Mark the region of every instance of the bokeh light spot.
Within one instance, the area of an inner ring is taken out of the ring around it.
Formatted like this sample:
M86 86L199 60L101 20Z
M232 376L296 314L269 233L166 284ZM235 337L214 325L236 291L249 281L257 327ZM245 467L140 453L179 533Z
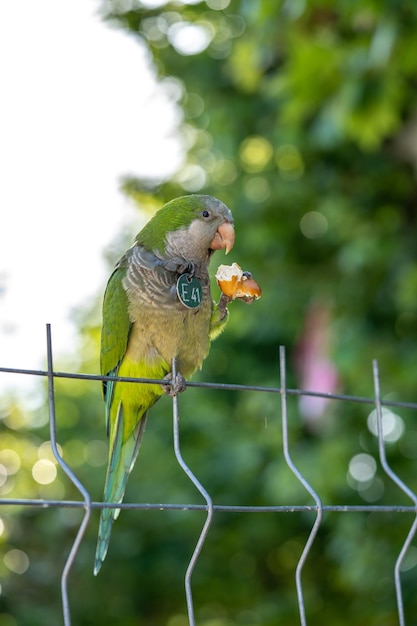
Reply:
M253 136L245 139L240 146L239 155L243 165L246 170L251 173L256 173L264 170L272 157L273 153L273 148L269 141L260 136Z
M381 411L382 415L382 428L383 438L385 442L392 443L397 441L403 435L405 428L402 418L385 407L382 407ZM367 421L368 429L373 435L378 436L377 412L375 408L369 415Z
M86 460L88 464L94 467L99 467L104 465L107 463L108 453L108 446L104 441L100 440L93 440L86 444L85 450Z
M53 453L50 441L44 441L38 448L37 454L39 459L45 459L55 463L57 462ZM58 443L57 446L58 450L62 457L63 455L63 451L61 446Z
M199 116L203 113L205 106L203 98L199 95L195 93L187 93L186 100L184 104L184 108L186 113L189 118L195 118Z
M384 493L385 489L384 483L380 477L376 476L372 481L365 483L357 483L357 490L362 499L370 503L375 502L381 499Z
M206 3L209 8L213 10L225 10L229 5L231 0L206 0Z
M29 559L26 553L21 550L15 549L10 549L4 556L3 561L7 568L17 574L22 574L26 572L29 566Z
M188 626L189 622L187 616L183 614L176 614L172 616L171 616L167 622L167 626Z
M39 484L44 485L52 483L55 479L57 475L57 470L55 465L53 462L46 459L41 459L34 464L32 468L32 475L35 481Z
M260 202L264 201L270 197L271 193L270 186L266 178L259 176L254 176L244 183L244 187L245 193L249 200L256 202Z
M413 568L417 565L417 547L414 546L410 546L407 551L403 560L401 564L400 570L403 572L407 571Z
M232 160L224 159L218 159L215 164L212 174L212 177L215 182L221 185L230 185L237 179L238 173L235 165Z
M155 9L161 7L166 4L166 0L141 0L141 4L148 9Z
M198 165L194 164L190 164L183 169L178 176L178 180L180 184L183 189L189 192L194 192L198 191L205 185L206 181L206 173L202 167Z
M65 457L71 467L77 467L81 466L85 462L86 454L86 446L83 440L77 439L71 439L65 443L64 447L65 453Z
M326 217L321 213L317 211L310 211L303 216L300 222L300 229L304 236L310 239L316 239L326 234L328 227L328 222Z
M2 487L5 483L7 481L8 475L6 467L4 465L0 464L0 487Z
M171 25L168 31L168 37L170 42L181 55L193 55L198 54L204 51L210 43L214 34L211 32L212 26L208 23L193 24L188 22L177 22Z
M0 452L0 464L4 467L6 471L9 476L17 473L21 465L21 461L20 457L16 451L9 449L5 449Z
M374 458L368 454L361 453L354 456L351 460L349 464L349 472L353 479L359 482L366 482L371 481L374 477L376 472L377 466L376 462Z
M407 430L407 436L402 439L399 445L401 453L407 458L412 459L417 459L417 431L413 430Z
M164 45L166 41L165 36L168 30L168 26L166 21L163 17L159 16L157 17L153 17L145 18L142 22L142 27L145 35L147 39L157 46L161 44Z
M281 146L277 149L275 157L277 166L281 177L287 180L291 181L299 179L304 174L304 163L300 152L294 145L286 144Z

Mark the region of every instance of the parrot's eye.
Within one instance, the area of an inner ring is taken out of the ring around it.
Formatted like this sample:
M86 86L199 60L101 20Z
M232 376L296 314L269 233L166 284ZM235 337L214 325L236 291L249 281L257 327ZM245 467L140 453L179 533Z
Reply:
M202 215L204 218L208 218L210 215L209 211L205 210L202 211Z

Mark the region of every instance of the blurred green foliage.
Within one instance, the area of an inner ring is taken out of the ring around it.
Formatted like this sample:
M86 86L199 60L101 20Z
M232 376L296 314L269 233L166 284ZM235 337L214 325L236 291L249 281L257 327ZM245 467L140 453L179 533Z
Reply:
M186 151L185 164L171 181L149 181L128 177L121 186L149 213L173 196L201 191L221 198L234 211L237 237L232 259L253 273L263 287L263 299L249 307L233 302L230 325L214 346L199 378L210 381L279 386L278 345L287 346L290 386L308 387L311 372L330 371L329 386L349 394L373 396L371 358L379 360L384 394L392 399L416 401L417 279L416 217L417 109L416 2L296 0L275 1L223 0L156 2L109 0L102 4L106 20L142 41L156 75L184 114L179 132ZM95 513L71 574L70 595L73 624L185 626L187 622L182 579L204 518L200 512L124 511L115 525L108 557L98 578L91 576L98 517ZM293 574L315 514L216 514L215 519L193 579L197 623L208 626L299 624ZM180 399L183 455L218 504L306 504L311 500L290 473L282 456L279 397L268 393L189 390ZM390 626L398 623L393 580L393 566L412 519L412 515L327 513L303 575L308 624ZM346 402L330 402L318 418L290 397L290 433L293 458L327 504L411 504L371 463L377 456L377 442L366 421L371 408ZM82 515L81 509L2 508L0 626L35 626L59 622L61 609L58 577ZM4 401L1 467L5 468L1 491L2 497L80 498L60 471L54 481L55 464L48 448L47 412L44 404L26 416L17 402ZM103 410L99 384L73 380L56 380L58 434L66 460L97 501L101 498L106 458ZM157 502L201 502L175 462L172 446L170 402L166 397L154 407L139 460L127 490L126 501ZM415 491L417 462L415 414L405 410L391 416L393 435L386 448L390 463ZM84 343L81 368L85 373L98 371L99 295L95 309L80 312L77 320ZM417 609L416 586L417 547L410 548L402 578L407 623L411 624ZM359 472L361 459L371 472L365 481Z

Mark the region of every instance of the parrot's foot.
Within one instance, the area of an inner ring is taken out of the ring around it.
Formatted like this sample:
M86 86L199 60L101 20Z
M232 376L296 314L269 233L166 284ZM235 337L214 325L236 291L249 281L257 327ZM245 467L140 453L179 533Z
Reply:
M174 397L180 393L184 392L186 389L186 382L183 376L177 371L175 381L172 380L172 373L167 374L164 378L167 382L161 385L164 392L171 397Z
M226 317L227 313L227 306L232 300L231 296L227 296L223 293L222 293L218 304L218 308L221 314L220 319L222 320Z

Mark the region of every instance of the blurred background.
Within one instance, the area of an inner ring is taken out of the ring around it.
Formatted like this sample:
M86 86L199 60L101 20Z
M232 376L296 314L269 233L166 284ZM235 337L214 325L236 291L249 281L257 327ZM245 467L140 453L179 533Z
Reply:
M4 234L11 249L0 271L2 314L2 367L30 367L44 360L44 322L54 321L55 370L98 373L101 302L107 275L143 224L165 201L185 193L204 192L218 197L232 209L236 224L236 243L230 259L252 272L263 288L263 299L250 306L233 302L229 327L213 347L197 380L279 387L278 346L287 346L289 387L373 397L371 359L379 359L384 399L416 402L417 278L416 218L417 214L417 5L413 0L360 2L211 0L186 2L107 0L95 5L99 12L69 20L51 4L42 13L42 31L32 28L42 6L18 2L11 25L22 37L23 61L16 66L12 55L1 61L9 80L3 124L8 127L15 94L40 66L49 68L44 83L34 80L21 102L13 127L17 153L5 153L5 167L13 165L18 178L2 180L16 205L4 204ZM187 626L183 576L205 517L197 511L123 511L114 527L108 556L97 579L92 574L98 519L95 512L70 576L72 624ZM315 514L242 514L217 513L193 579L196 623L207 626L300 624L293 575ZM180 399L183 455L218 504L310 504L309 497L289 472L282 455L279 396L256 392L230 392L191 388ZM392 567L414 517L410 513L327 513L303 574L308 624L390 626L398 623ZM289 399L292 457L326 504L412 504L379 470L374 412L366 404ZM59 576L82 516L81 510L2 507L0 526L0 626L35 626L61 622ZM79 499L79 495L57 468L50 451L45 381L16 374L1 394L0 497ZM86 381L56 380L58 435L65 459L96 500L101 500L107 454L100 384ZM165 397L153 408L140 456L126 492L126 501L200 503L200 498L176 464L172 444L171 404ZM417 435L415 411L385 411L387 456L393 468L416 491ZM40 145L20 147L20 129L36 127L39 144L53 130L47 164L58 162L57 170L30 181ZM412 625L416 610L417 546L409 548L402 575L406 620ZM79 83L75 67L87 66L90 78ZM74 143L78 150L70 163L63 160ZM90 182L88 197L72 195ZM54 213L42 214L49 198ZM219 252L210 269L225 261ZM84 19L95 22L93 30L86 30ZM121 83L105 82L122 75ZM45 95L52 85L53 101Z

